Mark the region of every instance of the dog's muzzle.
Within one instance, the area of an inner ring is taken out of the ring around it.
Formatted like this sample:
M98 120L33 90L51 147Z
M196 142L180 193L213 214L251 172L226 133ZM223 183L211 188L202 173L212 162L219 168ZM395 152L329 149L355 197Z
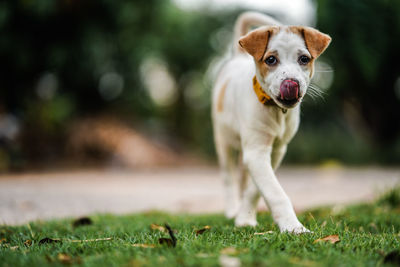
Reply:
M300 98L299 91L299 83L297 80L293 79L286 79L281 83L280 88L280 96L278 99L281 103L287 106L290 106L298 102L299 98Z

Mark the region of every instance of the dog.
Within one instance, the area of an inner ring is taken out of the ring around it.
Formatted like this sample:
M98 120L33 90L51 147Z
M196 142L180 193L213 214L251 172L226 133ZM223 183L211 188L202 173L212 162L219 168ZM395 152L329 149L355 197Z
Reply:
M279 183L274 172L279 166L286 151L288 144L298 130L300 119L300 106L314 73L314 61L323 53L331 41L329 36L313 28L302 26L285 26L267 15L255 12L245 12L238 17L234 29L234 40L233 57L222 66L215 80L212 96L212 118L215 144L224 183L226 199L225 215L229 218L235 218L235 226L253 226L257 225L256 208L261 194L281 232L287 232L298 234L309 232L298 220L290 200ZM249 31L252 26L258 26L255 30Z

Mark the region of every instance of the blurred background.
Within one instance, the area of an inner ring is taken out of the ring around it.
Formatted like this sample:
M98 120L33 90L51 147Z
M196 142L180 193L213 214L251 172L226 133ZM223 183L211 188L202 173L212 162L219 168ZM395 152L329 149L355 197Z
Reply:
M229 0L143 0L127 1L105 0L10 0L0 2L0 78L0 172L63 167L118 166L134 168L199 164L216 164L210 115L210 96L214 66L229 54L233 24L238 14L245 10L255 10L270 14L285 23L315 26L332 37L333 41L318 63L313 83L321 89L321 96L308 96L302 106L302 122L298 133L290 145L284 164L325 165L400 165L400 2L396 0L239 1Z

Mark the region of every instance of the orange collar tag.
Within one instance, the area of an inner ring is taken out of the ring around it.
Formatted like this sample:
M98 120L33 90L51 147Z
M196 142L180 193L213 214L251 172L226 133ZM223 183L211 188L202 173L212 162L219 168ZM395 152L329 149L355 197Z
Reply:
M271 102L274 103L270 96L269 95L265 93L257 79L255 75L253 78L253 88L259 100L262 104L270 104L267 102Z

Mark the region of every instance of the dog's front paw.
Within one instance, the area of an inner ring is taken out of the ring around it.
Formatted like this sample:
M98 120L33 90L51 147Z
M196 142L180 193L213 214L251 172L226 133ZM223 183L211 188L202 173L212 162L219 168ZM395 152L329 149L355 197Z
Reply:
M289 225L280 227L280 230L282 233L285 232L293 234L298 234L296 235L307 233L312 233L311 231L306 228L301 224L297 224L293 226L291 225Z

